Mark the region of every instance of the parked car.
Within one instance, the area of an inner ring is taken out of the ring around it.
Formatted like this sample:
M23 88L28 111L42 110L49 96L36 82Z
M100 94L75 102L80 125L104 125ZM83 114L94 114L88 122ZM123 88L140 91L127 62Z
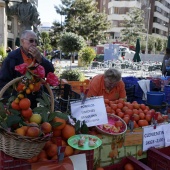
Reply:
M51 63L53 59L59 58L60 60L60 50L55 50L52 52ZM65 54L63 53L61 53L61 58L64 58Z

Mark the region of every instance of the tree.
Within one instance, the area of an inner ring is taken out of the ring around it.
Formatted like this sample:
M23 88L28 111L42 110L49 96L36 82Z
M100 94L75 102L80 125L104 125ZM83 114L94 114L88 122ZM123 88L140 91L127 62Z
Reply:
M163 50L163 39L159 38L156 38L155 45L157 46L155 47L157 52L158 50L159 52Z
M59 43L61 35L63 32L63 28L64 28L61 24L61 23L55 21L54 23L53 21L53 27L52 25L51 29L49 33L49 37L51 41L50 45L51 43L51 47L52 46L56 48L59 46Z
M85 65L86 66L90 65L92 61L93 61L96 56L96 53L94 49L90 47L86 46L88 47L85 47L79 51L79 57L80 57L82 61Z
M60 44L62 51L66 52L67 53L71 53L72 60L74 63L74 58L73 53L75 52L79 52L82 48L86 46L86 43L83 37L78 35L74 33L69 32L65 32L67 33L64 33L61 35Z
M46 32L42 32L40 35L40 49L41 47L43 52L46 56L46 52L51 52L52 50L52 48L50 44L51 40L50 42L49 34Z
M146 31L146 29L144 27L144 18L142 17L144 12L144 11L138 8L134 7L135 8L131 8L131 9L127 14L128 17L126 17L123 24L121 25L124 27L121 31L122 42L123 41L124 41L128 43L128 44L135 45L137 37L138 38L142 39L141 40L145 37L140 33L145 33Z
M84 37L85 40L88 41L87 40L91 42L91 45L96 45L100 41L101 41L106 38L105 37L104 31L108 29L110 24L107 20L107 15L103 13L99 13L97 7L97 3L96 3L92 0L61 0L62 4L63 5L55 6L56 10L56 12L60 14L61 15L65 15L65 22L64 27L65 31L75 33Z

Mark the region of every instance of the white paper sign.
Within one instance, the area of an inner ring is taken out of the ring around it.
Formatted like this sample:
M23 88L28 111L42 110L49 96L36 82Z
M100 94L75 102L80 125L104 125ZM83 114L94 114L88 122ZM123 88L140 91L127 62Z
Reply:
M163 147L165 146L164 133L163 129L163 125L157 125L155 130L153 127L154 126L151 126L143 127L143 151L145 151L149 149L151 147L155 147L155 148L159 147Z
M163 129L165 136L164 134L165 142L165 147L170 146L170 124L165 124L167 125L163 125Z
M86 125L89 127L103 124L107 124L108 123L108 119L106 110L104 102L103 96L99 96L101 97L97 97L87 98L83 105L81 101L79 101L71 102L71 115L78 120L83 121L85 121Z

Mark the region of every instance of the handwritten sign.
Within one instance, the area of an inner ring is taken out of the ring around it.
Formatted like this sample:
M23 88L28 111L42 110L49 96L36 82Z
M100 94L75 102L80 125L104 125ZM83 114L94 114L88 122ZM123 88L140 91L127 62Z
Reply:
M143 151L145 151L149 149L151 147L156 147L154 148L161 147L165 146L164 134L163 127L162 125L157 125L156 129L152 128L154 127L152 126L143 127Z
M69 103L71 104L71 115L78 120L83 121L87 124L88 127L104 124L108 123L107 113L106 110L104 102L103 96L99 96L101 97L97 97L87 98L83 105L82 102L83 101L77 101Z
M165 147L170 146L170 124L165 124L167 125L163 125L163 129L165 136L164 134L165 140Z

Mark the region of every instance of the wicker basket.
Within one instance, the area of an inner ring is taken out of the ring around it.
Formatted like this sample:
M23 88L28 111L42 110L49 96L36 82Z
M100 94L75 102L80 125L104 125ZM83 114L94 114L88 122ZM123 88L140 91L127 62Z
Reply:
M50 134L49 136L33 138L24 136L17 135L16 133L10 132L1 128L0 131L0 150L9 155L16 158L29 159L36 155L38 155L44 146L47 140L48 141L50 138ZM4 93L9 87L15 83L20 81L24 77L19 77L11 81L4 86L0 92L0 97L1 99ZM54 111L54 99L52 90L50 88L49 84L45 83L44 84L48 91L50 95L51 105L51 111ZM42 79L41 79L42 83L46 81Z

